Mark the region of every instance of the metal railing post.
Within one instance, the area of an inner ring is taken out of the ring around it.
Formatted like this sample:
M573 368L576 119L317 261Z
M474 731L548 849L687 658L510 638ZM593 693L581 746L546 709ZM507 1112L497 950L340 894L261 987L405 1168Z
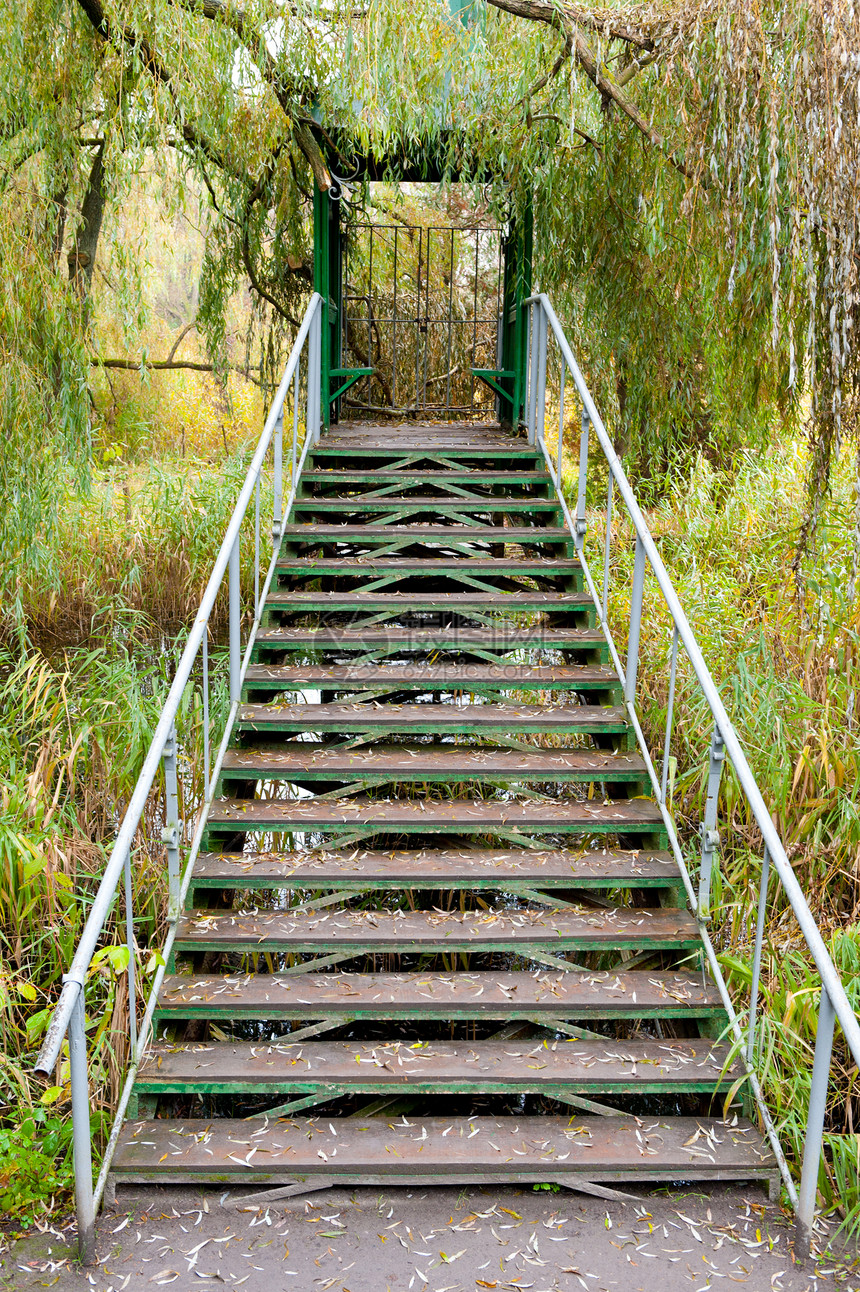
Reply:
M78 993L70 1014L68 1031L73 1129L73 1153L79 1249L81 1262L86 1265L93 1263L95 1258L95 1217L92 1172L91 1136L83 986L79 986Z
M564 409L566 365L563 356L561 362L559 406L558 436L556 470L556 484L559 495L562 490L563 435L564 427Z
M260 609L260 505L261 483L260 475L258 473L255 489L255 535L254 558L254 620L259 619Z
M629 628L624 695L625 703L634 704L635 699L639 652L646 558L644 545L637 533L631 594L630 623Z
M660 801L665 805L666 801L669 768L675 694L677 665L679 637L677 626L673 630L667 710L667 715L664 739L664 752L662 768Z
M275 423L273 441L273 489L274 495L272 533L273 546L277 551L280 541L283 517L283 404L282 402Z
M579 467L576 514L575 519L575 547L578 552L582 552L584 545L587 526L586 521L586 500L587 478L589 451L589 436L591 421L587 412L584 408L582 412L579 460Z
M300 373L300 360L296 365L294 381L293 402L292 456L291 477L291 493L295 494L296 484L297 460L298 423L299 403Z
M203 749L204 800L208 801L211 796L212 786L210 776L210 735L209 688L208 643L208 623L201 642L202 698Z
M180 865L179 856L181 831L179 817L179 810L176 725L171 727L163 748L163 761L165 784L165 821L161 839L166 844L168 880L169 906L168 921L174 923L178 919L179 909Z
M756 1022L759 989L765 913L770 867L769 849L765 846L763 856L759 895L750 998L747 1044L747 1063L752 1068L755 1058L755 1044Z
M720 842L717 824L718 797L722 772L725 762L725 746L719 729L715 727L710 748L707 795L704 817L700 830L702 844L700 878L698 902L698 918L707 922L710 918L710 892L714 861Z
M800 1255L808 1256L810 1252L822 1146L826 1101L832 1050L835 1016L834 1006L826 989L822 983L817 1029L801 1178L797 1208L797 1247Z
M126 942L129 957L127 970L130 1052L135 1053L137 1042L137 1012L135 958L135 946L132 879L131 870L131 856L130 851L126 853L124 872L124 890L125 904Z
M229 627L229 696L231 704L239 701L240 693L240 672L241 662L240 639L240 534L237 533L229 555L228 576Z
M608 609L609 581L610 576L613 496L614 478L610 472L608 481L607 492L606 522L603 571L603 582L601 604L602 623L606 625Z

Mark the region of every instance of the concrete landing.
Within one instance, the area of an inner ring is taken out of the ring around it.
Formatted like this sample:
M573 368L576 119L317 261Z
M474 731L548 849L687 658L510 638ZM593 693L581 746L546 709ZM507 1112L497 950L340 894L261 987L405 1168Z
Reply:
M725 1187L704 1194L691 1189L639 1196L625 1204L571 1193L536 1193L518 1188L333 1190L261 1205L239 1193L175 1188L119 1189L117 1210L104 1213L99 1222L98 1265L86 1273L74 1265L74 1230L59 1228L18 1242L0 1258L0 1288L27 1291L49 1287L59 1292L152 1292L156 1289L241 1289L248 1292L473 1292L483 1288L509 1292L708 1292L744 1286L754 1292L859 1292L860 1266L826 1256L804 1270L793 1264L791 1222L757 1187L741 1190Z

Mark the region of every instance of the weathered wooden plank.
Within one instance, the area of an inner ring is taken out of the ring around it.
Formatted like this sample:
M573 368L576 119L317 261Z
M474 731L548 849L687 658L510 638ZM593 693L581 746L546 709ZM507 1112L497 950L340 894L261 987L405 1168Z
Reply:
M398 511L428 511L443 514L448 512L484 514L490 512L536 514L542 512L552 513L561 511L557 500L538 498L517 498L489 496L485 499L472 498L453 500L448 496L415 496L396 498L363 498L357 495L345 495L336 497L299 497L293 505L294 515L305 513L322 514L332 513L341 514Z
M393 704L310 704L242 704L238 710L237 721L241 729L248 731L335 732L374 732L471 734L476 733L624 733L628 727L626 712L619 706L553 704L541 705L529 704L505 705L492 703L465 705L439 703Z
M298 650L304 649L371 650L377 647L402 647L416 652L467 651L472 647L489 651L568 650L577 649L598 650L606 646L605 638L599 629L536 626L522 629L514 623L501 622L497 625L415 628L388 624L369 628L316 626L296 628L284 626L264 626L258 632L257 643L266 646L281 646Z
M242 853L216 852L199 854L194 871L194 886L235 887L331 888L346 884L380 889L466 887L512 891L511 885L524 884L539 888L678 887L682 882L677 864L671 853L647 850L604 849L600 851L484 849L462 848L376 851L361 849Z
M372 557L332 558L323 556L301 557L281 556L276 564L280 574L327 575L357 575L366 576L402 572L435 577L447 574L470 574L483 576L517 576L570 577L581 573L581 564L575 560L483 559L428 557L376 558Z
M383 1119L292 1118L288 1120L141 1120L128 1124L119 1137L112 1175L119 1180L273 1182L316 1178L363 1183L370 1177L395 1181L481 1177L538 1182L580 1176L590 1181L774 1178L777 1165L755 1126L743 1119L732 1125L707 1117L647 1118L563 1117L412 1118L391 1123Z
M208 1042L187 1045L152 1043L140 1067L137 1084L141 1092L282 1092L311 1093L324 1086L333 1093L393 1093L408 1088L418 1094L447 1090L453 1093L627 1093L634 1087L638 1093L714 1093L731 1085L741 1072L739 1062L729 1062L730 1045L703 1039L662 1041L644 1040L628 1041L566 1039L519 1043L507 1041L443 1042L404 1042L308 1041L293 1043Z
M345 910L321 913L278 911L247 914L212 911L192 911L181 915L176 936L176 949L271 951L311 953L336 948L357 953L388 950L399 952L442 950L527 952L551 943L551 951L611 949L678 949L700 945L697 923L689 912L668 908L584 908L550 912L537 908L502 914L495 912L400 912Z
M447 744L406 746L402 744L361 746L353 749L343 749L304 741L262 748L240 747L226 750L222 767L223 779L376 780L381 783L393 780L406 782L513 781L590 782L595 780L617 782L639 782L645 778L645 764L639 755L582 750L546 750L536 747L533 755L511 750Z
M212 829L283 831L317 829L348 831L364 827L368 829L434 833L482 832L498 829L560 833L609 833L646 831L650 833L664 825L658 805L642 799L608 801L544 801L393 799L369 799L357 796L333 800L306 798L291 800L218 800L212 808L208 821Z
M536 665L518 665L492 666L484 664L403 665L255 665L248 667L244 685L250 689L287 690L314 689L358 691L404 689L426 691L451 691L477 689L529 691L558 690L583 691L604 690L621 685L613 669L592 666Z
M590 595L582 593L523 591L507 593L450 592L434 593L399 592L357 593L331 592L297 592L272 589L267 600L267 609L303 611L320 609L330 613L390 610L397 613L442 611L465 612L472 610L510 614L530 610L557 613L563 611L581 612L594 609Z
M158 1013L166 1018L201 1017L298 1021L345 1015L361 1020L426 1018L435 1020L518 1019L542 1015L564 1019L594 1019L672 1017L709 1018L723 1015L722 1004L716 987L700 975L668 971L571 972L483 972L384 974L339 973L309 974L301 976L253 974L199 975L166 975L159 994Z
M282 532L283 542L306 541L310 543L347 542L360 542L368 545L381 543L388 544L395 540L409 539L413 543L434 542L444 549L447 543L488 543L527 544L572 543L572 536L566 528L550 526L545 527L528 525L506 526L489 525L471 526L454 524L444 525L402 525L380 526L353 524L318 524L305 523L285 525Z
M381 467L371 470L344 469L333 465L327 468L306 470L302 477L303 484L308 485L338 483L363 483L382 484L398 482L413 483L420 481L437 481L485 485L502 484L551 484L552 480L546 470L530 470L514 469L491 472L484 470L444 470L419 468L396 470Z

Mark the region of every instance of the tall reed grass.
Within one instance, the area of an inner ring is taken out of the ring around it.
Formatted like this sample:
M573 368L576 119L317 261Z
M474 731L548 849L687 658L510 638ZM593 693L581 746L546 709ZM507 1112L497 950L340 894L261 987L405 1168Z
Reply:
M860 1007L860 751L854 715L858 680L858 606L850 600L852 482L846 470L837 477L817 558L799 585L792 566L803 505L803 448L792 442L774 448L769 457L743 460L733 478L718 477L701 458L685 487L652 511L648 520L797 875L855 1007ZM818 979L795 919L772 876L759 1011L758 1071L789 1158L800 1167L818 1010ZM713 887L715 942L740 1014L747 1012L763 842L734 775L726 769L720 797L721 860ZM697 828L703 813L712 718L684 652L679 656L672 755L672 805L695 874L698 867ZM819 1179L823 1205L838 1212L855 1232L860 1228L860 1188L857 1171L860 1123L857 1074L837 1031L827 1117L827 1151ZM668 693L671 620L652 576L646 581L638 701L651 752L662 759ZM616 515L610 609L616 641L626 643L634 538L631 527ZM594 569L602 568L602 513L595 508L590 518L589 555ZM602 484L590 500L597 505Z

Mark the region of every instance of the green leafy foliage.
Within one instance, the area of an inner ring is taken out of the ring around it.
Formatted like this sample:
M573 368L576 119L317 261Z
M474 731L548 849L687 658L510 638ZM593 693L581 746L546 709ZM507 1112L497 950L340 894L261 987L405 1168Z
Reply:
M73 1181L71 1140L72 1132L70 1119L54 1116L43 1107L36 1107L27 1113L16 1126L5 1129L0 1126L0 1215L25 1229L54 1209L72 1189Z

